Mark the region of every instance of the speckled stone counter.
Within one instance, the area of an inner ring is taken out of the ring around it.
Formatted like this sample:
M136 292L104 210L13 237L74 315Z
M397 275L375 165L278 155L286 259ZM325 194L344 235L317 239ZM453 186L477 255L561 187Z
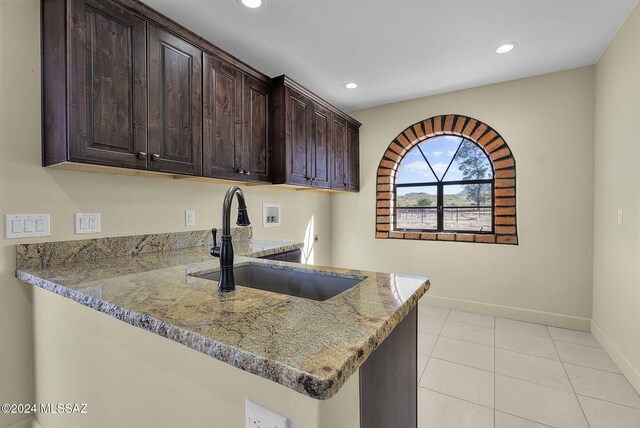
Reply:
M158 245L166 251L130 251L130 243L140 241L141 237L131 240L118 251L97 251L101 256L95 257L95 248L112 248L102 240L70 241L74 244L56 243L57 250L42 244L19 244L16 276L26 282L48 290L125 322L172 340L243 370L273 381L313 398L326 399L332 396L415 306L430 284L426 278L316 266L309 266L250 258L301 248L303 244L284 241L239 240L234 242L237 265L248 263L274 264L287 269L313 271L326 275L357 277L363 280L352 288L324 301L316 301L237 285L237 291L223 294L217 292L217 282L193 277L219 268L219 261L209 256L209 243L191 239L199 234L195 233L188 239L173 237L176 242L197 242L200 246ZM66 248L74 248L71 252L93 254L87 261L82 256L62 258ZM145 242L157 242L169 239L166 235L162 240L156 237L144 238ZM207 240L203 230L200 238Z

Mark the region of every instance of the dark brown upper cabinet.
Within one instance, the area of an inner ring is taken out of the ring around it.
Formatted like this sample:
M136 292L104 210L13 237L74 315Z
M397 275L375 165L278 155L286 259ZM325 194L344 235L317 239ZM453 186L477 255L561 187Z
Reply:
M359 191L359 129L356 125L347 121L343 118L334 114L332 117L331 134L333 161L331 167L331 188L338 190L343 190L355 192Z
M245 181L270 181L268 156L269 150L267 128L267 118L268 86L259 80L243 74L238 68L210 55L205 55L204 82L204 145L203 149L204 175L208 177L223 178Z
M332 144L331 151L333 153L331 167L331 188L338 190L346 190L347 186L347 154L348 146L347 142L348 138L347 133L347 120L341 117L335 115L331 117L331 140Z
M202 166L202 103L201 50L164 30L152 25L137 13L113 1L83 0L42 0L43 43L43 165L51 165L69 162L140 169L189 175L200 175Z
M44 74L45 91L44 118L44 136L46 140L68 139L68 152L64 144L60 147L45 147L43 160L46 165L68 160L131 168L146 168L146 159L139 157L137 153L146 151L147 137L146 22L115 3L92 0L74 0L69 2L70 22L69 29L69 69L64 69L64 51L60 43L64 42L62 28L56 28L55 37L45 39L44 48L46 53L49 49L55 50L61 56L45 55L45 71L52 71ZM65 103L65 77L68 84L68 104ZM43 8L58 7L52 2L44 2ZM44 14L45 21L54 18L53 14ZM66 126L64 112L68 111L68 129Z
M240 165L242 153L242 73L234 67L210 55L204 55L204 138L203 153L204 175L210 177L225 178L241 180L243 171Z
M274 183L298 185L319 188L328 188L338 190L359 191L358 160L358 135L359 123L285 76L280 76L272 81L271 123L273 152Z
M313 143L310 148L311 157L310 164L312 175L312 187L330 188L330 128L331 114L329 110L317 104L314 103L312 123L312 138Z
M347 155L345 171L346 183L346 191L359 192L359 127L353 123L349 122L347 130Z
M313 107L311 100L289 87L281 86L272 88L272 100L271 111L274 152L273 162L274 170L274 183L279 184L283 183L310 186L312 177L311 158L311 122Z
M148 131L149 169L164 172L195 175L201 175L202 167L202 51L191 44L153 25L148 26L149 72L149 127Z
M243 91L243 139L244 143L243 156L241 163L247 181L272 182L270 162L271 149L268 130L268 124L269 85L251 76L243 75Z
M358 122L285 76L271 79L137 0L42 0L43 165L98 171L110 166L110 171L126 174L134 170L145 170L147 174L164 173L248 182L287 184L313 188L358 191Z

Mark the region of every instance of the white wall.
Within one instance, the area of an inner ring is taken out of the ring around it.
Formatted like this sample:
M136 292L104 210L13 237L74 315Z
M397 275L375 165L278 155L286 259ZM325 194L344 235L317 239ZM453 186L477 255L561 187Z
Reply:
M640 8L636 7L596 66L595 169L593 296L593 332L637 390L640 390L640 169L638 165L640 158ZM624 226L617 226L617 209L624 209Z
M184 209L196 209L198 230L220 225L222 200L228 185L142 177L130 177L46 169L41 167L40 106L40 28L38 0L0 0L0 214L15 213L51 213L52 236L42 240L63 240L89 237L73 235L73 216L75 212L101 212L102 218L102 237L187 230L184 226ZM35 240L6 240L2 232L0 239L0 370L0 403L26 403L34 400L32 369L32 299L30 287L15 279L15 243ZM330 195L320 193L250 187L244 187L255 238L303 240L312 216L319 239L315 251L315 263L330 264ZM260 220L262 202L282 203L283 227L263 229ZM21 416L0 414L0 427L5 427L19 420Z
M332 260L334 264L362 269L399 272L430 277L433 286L425 299L432 303L575 328L588 329L592 303L591 265L592 261L594 70L593 66L382 106L350 113L363 123L360 138L361 193L335 195L332 200ZM510 146L517 163L517 205L519 246L492 245L472 243L375 239L375 184L377 166L388 145L406 127L431 116L454 113L473 117L496 129Z

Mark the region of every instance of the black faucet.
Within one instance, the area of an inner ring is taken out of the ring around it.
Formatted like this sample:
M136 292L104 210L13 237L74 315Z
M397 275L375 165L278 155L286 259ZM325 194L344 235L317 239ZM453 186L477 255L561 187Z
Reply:
M210 252L212 256L220 258L220 278L218 282L218 290L221 292L235 291L235 283L233 271L234 257L230 227L230 214L233 196L237 194L238 204L238 211L237 226L250 226L250 221L248 215L244 197L242 190L237 186L233 186L227 192L224 199L222 214L222 226L221 245L217 247L216 238L217 229L212 228L213 240L213 247Z

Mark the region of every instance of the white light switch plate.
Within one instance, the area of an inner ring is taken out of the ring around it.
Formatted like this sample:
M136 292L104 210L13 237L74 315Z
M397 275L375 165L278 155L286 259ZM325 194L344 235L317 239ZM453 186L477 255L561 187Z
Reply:
M196 218L195 211L193 210L186 210L185 213L185 226L195 226L196 222Z
M75 234L95 234L100 233L101 229L100 220L100 213L75 213Z
M617 222L618 226L623 226L623 209L618 209L617 214Z
M50 218L49 214L5 214L5 233L6 239L11 239L33 237L50 236Z
M259 405L247 399L246 400L246 428L287 428L287 418Z

